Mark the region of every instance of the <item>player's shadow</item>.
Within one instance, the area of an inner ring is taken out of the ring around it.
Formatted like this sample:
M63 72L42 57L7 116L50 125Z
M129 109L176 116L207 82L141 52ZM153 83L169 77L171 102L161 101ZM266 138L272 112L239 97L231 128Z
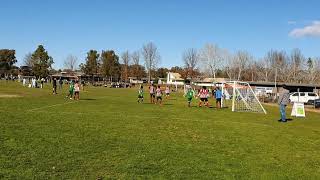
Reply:
M89 101L98 100L94 98L84 98L80 100Z
M212 106L209 108L218 109L228 109L228 107L224 107L218 108L216 106Z
M168 105L167 103L162 105L166 106L172 106L174 104L169 104Z
M293 121L293 119L291 118L287 118L286 121Z

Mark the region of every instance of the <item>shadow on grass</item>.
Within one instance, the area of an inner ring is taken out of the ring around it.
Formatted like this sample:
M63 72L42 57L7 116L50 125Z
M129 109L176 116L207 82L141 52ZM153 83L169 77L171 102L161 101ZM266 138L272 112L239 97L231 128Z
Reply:
M79 100L90 101L96 100L98 99L90 98L84 98Z
M286 121L283 122L290 122L294 120L291 118L287 118ZM278 122L282 122L280 118L278 121Z
M228 107L224 107L218 108L216 106L212 106L209 108L218 109L216 110L223 109L228 109Z
M161 104L164 106L173 106L175 104L166 103ZM149 103L144 103L142 104L155 105L160 105L157 103L153 103L147 102Z

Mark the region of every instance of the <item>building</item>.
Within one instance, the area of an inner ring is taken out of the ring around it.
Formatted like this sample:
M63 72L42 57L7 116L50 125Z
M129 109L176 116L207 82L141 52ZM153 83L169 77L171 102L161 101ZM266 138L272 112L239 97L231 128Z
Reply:
M185 83L185 81L182 77L181 79L181 75L178 73L168 72L167 75L167 80L166 84L171 85L184 85Z
M320 85L307 84L289 83L276 83L276 84L273 82L248 82L252 87L260 89L264 88L265 89L269 92L272 91L273 93L277 93L285 84L287 88L290 92L314 92L318 93L320 88Z
M80 79L84 77L84 74L80 72L68 71L61 71L63 72L59 72L52 75L50 76L53 78L65 80L71 80Z
M142 84L145 82L143 80L139 79L136 77L128 77L129 79L129 83L134 84Z
M203 78L201 79L196 79L192 81L192 83L193 85L202 87L203 86L209 87L216 86L220 86L224 83L227 82L225 78Z

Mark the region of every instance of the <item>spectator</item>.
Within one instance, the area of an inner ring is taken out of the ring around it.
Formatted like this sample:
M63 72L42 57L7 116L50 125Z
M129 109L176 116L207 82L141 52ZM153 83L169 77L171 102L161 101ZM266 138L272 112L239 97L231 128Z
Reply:
M41 78L41 88L43 88L44 80L44 78Z
M56 92L57 88L57 81L55 77L52 82L53 86L53 94L57 94L57 90Z
M82 91L84 91L85 82L86 81L82 80L81 79Z
M286 85L284 85L281 93L280 94L278 101L278 103L280 107L280 111L281 119L277 121L282 122L287 122L286 115L286 107L290 102L289 96L290 98L289 91L287 89Z
M23 86L27 85L26 84L26 80L27 79L23 78Z

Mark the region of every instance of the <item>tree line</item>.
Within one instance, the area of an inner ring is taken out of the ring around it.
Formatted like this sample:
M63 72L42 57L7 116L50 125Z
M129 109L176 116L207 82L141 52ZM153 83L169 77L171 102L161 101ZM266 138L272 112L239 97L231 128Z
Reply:
M131 52L127 50L119 54L112 50L104 50L100 52L96 50L89 50L86 55L85 62L77 66L78 58L70 54L64 61L64 68L73 71L77 69L89 76L94 76L98 75L106 78L112 81L123 81L128 82L130 76L139 79L147 77L149 81L153 78L165 78L168 72L176 72L181 74L183 79L191 79L204 77L221 78L226 78L232 80L278 82L320 84L320 57L310 57L306 58L302 53L300 49L294 49L288 53L280 50L271 50L267 52L263 58L256 58L246 51L239 51L231 53L215 44L205 44L201 49L191 48L185 50L182 54L182 66L177 66L169 68L160 67L161 56L157 46L151 42L143 45L141 49ZM56 71L52 67L53 59L45 49L43 45L39 45L33 53L28 53L24 59L24 65L30 67L32 75L39 77L46 77ZM15 55L15 50L5 49L0 49L0 74L3 76L11 73L18 68L14 65L17 61Z
M184 64L186 76L191 78L194 76L194 72L201 72L202 76L215 78L220 77L227 78L231 80L254 81L276 82L297 83L301 83L320 84L320 57L307 58L303 55L300 49L294 49L288 53L284 51L274 50L268 51L264 57L259 59L255 58L246 51L239 51L235 53L231 53L227 50L219 47L213 44L207 44L199 50L192 48L185 50L182 57Z
M52 69L53 59L44 48L42 45L39 45L37 49L31 54L31 53L27 54L24 63L31 68L32 68L32 73L34 76L41 77L46 77L49 75L49 71ZM10 74L18 74L18 72L16 72L20 69L14 65L17 61L16 57L15 56L15 50L5 49L0 49L0 76L7 76Z

